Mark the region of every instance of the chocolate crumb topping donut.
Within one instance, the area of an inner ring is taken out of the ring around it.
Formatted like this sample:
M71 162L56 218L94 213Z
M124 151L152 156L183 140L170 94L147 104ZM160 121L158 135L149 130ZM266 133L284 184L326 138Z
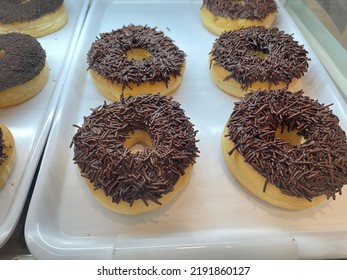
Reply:
M347 147L346 134L340 126L338 117L331 112L330 105L321 104L317 101L303 95L303 91L293 93L283 90L270 92L261 90L246 95L240 101L235 103L234 109L227 123L227 138L234 143L234 148L228 152L230 157L236 150L243 156L245 161L264 177L264 186L253 186L266 190L266 184L271 183L278 187L283 194L300 198L304 198L310 201L314 198L323 195L335 199L337 193L342 194L342 188L347 182ZM277 135L276 129L282 131L295 132L298 136L303 137L303 142L290 143Z
M1 9L0 10L0 23L9 24L15 22L31 21L43 16L44 15L55 12L59 7L61 7L64 1L62 0L0 0Z
M221 0L217 1L213 0L204 0L200 12L202 22L206 29L215 34L220 36L224 31L236 30L247 27L258 26L270 27L275 20L277 13L277 5L275 0Z
M25 83L33 79L40 74L45 65L46 59L46 55L45 51L37 40L37 39L25 34L16 33L0 34L0 97L2 92L6 90Z
M209 11L210 11L215 15L226 18L237 19L254 19L261 20L265 18L269 14L277 11L277 6L275 0L228 0L226 1L204 0L203 3Z
M40 37L51 34L64 26L68 20L68 15L64 5L64 0L0 0L0 4L1 8L0 13L0 33L10 33L15 32L27 34L36 37Z
M161 206L161 198L167 194L174 191L174 187L180 177L184 175L189 166L194 164L199 152L196 146L195 138L197 131L194 130L193 125L185 115L179 104L167 96L145 94L126 97L118 102L103 105L93 110L90 116L84 118L83 126L75 126L78 128L72 140L74 147L74 162L80 167L82 176L88 178L95 190L102 189L105 195L112 197L112 202L116 204L124 201L131 207L135 201L141 200L143 205L147 205L151 202ZM133 151L124 145L133 131L143 131L148 134L151 144L140 151Z
M276 27L268 29L260 26L258 27L251 27L233 31L224 32L215 42L210 53L210 68L216 65L224 69L226 72L225 76L221 78L221 84L226 83L225 87L227 87L227 83L234 80L239 84L242 91L247 91L253 84L260 83L265 83L266 88L261 89L268 89L272 86L289 86L295 80L299 80L308 71L308 53L303 46L294 40L293 36L282 31Z
M102 33L92 45L87 55L88 70L93 70L110 84L103 86L98 86L97 79L94 79L95 83L104 94L114 100L119 100L119 98L113 98L112 93L104 93L112 86L120 85L120 90L123 94L127 89L129 94L125 93L124 96L132 94L133 95L147 93L161 93L170 87L172 80L181 80L185 65L185 53L174 44L172 39L164 35L164 33L148 26L134 25L132 24L107 33ZM134 94L131 91L135 92L136 88L146 83L147 87ZM132 57L131 52L142 51L141 55L136 55ZM158 83L162 83L162 88L151 87ZM113 91L118 90L116 87Z

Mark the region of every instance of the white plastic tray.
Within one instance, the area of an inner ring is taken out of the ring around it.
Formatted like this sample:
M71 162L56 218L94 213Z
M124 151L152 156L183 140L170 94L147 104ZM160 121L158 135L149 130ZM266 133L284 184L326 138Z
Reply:
M327 201L316 207L302 211L287 211L270 206L257 199L242 188L228 171L223 160L220 144L223 127L233 108L236 99L219 90L212 81L209 73L208 54L216 37L203 27L200 20L201 1L102 1L93 1L81 34L66 82L44 155L37 182L28 213L25 235L28 246L34 257L41 259L160 259L183 258L206 259L223 258L282 259L347 257L347 196L339 196L336 201ZM85 185L77 167L72 163L73 150L69 148L75 130L72 124L81 124L84 116L90 114L90 108L94 108L104 103L104 98L95 88L87 71L86 55L97 34L119 28L130 23L148 25L164 32L187 54L187 66L182 85L173 95L174 99L180 102L197 129L198 146L201 152L187 188L168 206L156 212L137 216L123 216L105 209L97 203ZM291 34L310 51L310 70L300 84L307 94L326 104L333 103L333 111L340 117L342 128L347 129L346 104L315 55L281 4L275 25Z
M54 114L60 95L65 76L69 65L67 62L71 61L73 51L83 24L89 3L83 0L66 0L65 5L69 17L68 22L62 29L50 35L37 39L45 50L50 68L50 76L47 84L39 94L25 103L4 109L0 109L0 121L7 125L14 136L17 150L16 161L13 171L4 187L0 192L0 248L5 244L16 226L26 199L51 126Z

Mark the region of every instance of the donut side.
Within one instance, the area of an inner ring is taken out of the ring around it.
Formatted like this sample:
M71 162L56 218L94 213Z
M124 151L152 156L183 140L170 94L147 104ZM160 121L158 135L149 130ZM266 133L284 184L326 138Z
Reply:
M105 78L92 69L89 70L92 80L95 85L101 93L109 99L113 101L119 101L122 96L135 96L146 93L149 94L154 94L159 93L164 96L170 95L178 89L181 85L185 69L185 61L179 75L170 75L167 82L161 81L156 82L152 82L146 81L139 84L131 82L125 87L124 88L124 84L110 81L110 80Z
M47 62L46 61L44 67L37 76L25 83L20 85L18 85L0 92L0 108L3 108L16 105L24 102L32 98L38 94L44 87L48 82L50 70Z
M244 85L236 80L235 78L230 78L226 80L226 77L230 77L232 73L221 66L217 64L212 60L211 56L209 56L210 69L210 73L211 77L214 82L222 91L235 97L240 98L248 92L259 90L274 90L278 89L287 88L288 91L295 92L298 88L299 83L300 79L294 78L289 82L278 81L277 84L265 81L256 81L247 87L247 90L245 90Z
M15 141L13 136L9 129L4 125L5 124L0 123L0 189L3 187L9 175L10 175L14 165L15 161Z
M42 37L53 33L57 31L63 27L68 21L68 16L63 0L59 7L55 10L42 15L36 18L29 18L31 17L16 20L1 22L0 20L0 34L10 33L13 32L17 32L30 35L34 37ZM26 14L25 10L22 11Z
M100 189L96 189L89 179L83 178L88 187L91 193L100 204L105 208L120 214L129 215L135 215L147 213L159 210L161 208L167 205L173 200L177 197L187 184L190 178L193 169L193 165L191 165L185 170L185 174L181 176L177 182L173 187L172 191L166 194L159 199L160 204L152 201L148 201L146 206L141 200L135 200L131 206L126 202L122 200L118 203L114 203L112 197L105 195L104 191Z

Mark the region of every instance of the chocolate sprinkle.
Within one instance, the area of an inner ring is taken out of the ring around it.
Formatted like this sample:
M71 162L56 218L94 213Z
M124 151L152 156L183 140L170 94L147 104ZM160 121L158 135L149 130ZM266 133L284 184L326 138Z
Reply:
M3 162L3 160L7 158L7 156L4 151L5 147L4 137L3 136L3 132L1 128L0 129L0 166Z
M99 38L92 44L87 56L87 61L89 68L94 70L100 75L113 83L122 84L124 89L130 83L140 84L147 81L153 84L162 81L168 85L171 74L175 77L179 76L185 60L185 53L178 48L169 37L165 36L164 33L148 26L134 25L131 24L120 29L114 30L108 33L101 33ZM151 56L140 60L127 58L127 51L138 48L146 50Z
M264 177L265 185L269 182L277 186L284 194L297 197L303 197L310 201L315 197L325 194L329 198L335 199L337 193L341 194L343 185L347 184L347 147L346 134L339 125L339 119L332 112L328 105L321 104L317 101L303 95L303 91L292 93L284 90L276 91L265 91L259 90L255 92L247 94L237 102L227 124L228 133L226 137L235 144L235 148L254 169ZM306 140L300 144L291 144L286 141L275 136L275 132L277 128L293 130ZM234 150L228 153L232 154Z
M10 24L16 22L23 22L32 21L37 19L49 13L53 13L59 8L63 5L64 0L0 0L0 7L1 5L0 14L0 23L5 24Z
M25 34L17 33L0 34L0 51L4 52L0 59L0 93L9 88L26 83L36 77L44 67L46 59L46 54L37 39Z
M288 84L295 78L301 78L308 69L308 53L303 46L293 39L292 35L287 34L276 27L268 29L259 25L258 27L251 27L238 30L225 32L216 39L210 54L212 58L211 62L222 67L230 73L224 80L234 79L241 84L241 89L246 90L255 82L259 81L277 85L281 82ZM264 57L257 55L257 51L263 53Z
M80 167L82 176L87 177L97 190L101 188L107 196L111 196L114 203L118 203L122 200L128 202L131 206L134 201L140 199L147 205L149 200L161 205L159 199L164 195L172 191L180 176L182 176L189 165L194 164L199 152L196 146L195 136L197 132L193 130L193 125L185 115L179 104L168 97L157 95L144 94L144 95L124 97L121 101L109 104L105 103L97 108L93 109L91 115L85 118L82 126L75 126L78 128L71 145L75 145L73 161ZM148 133L152 142L152 147L146 147L143 151L133 152L124 147L123 143L129 137L129 133L135 130L142 130Z
M212 0L204 0L203 5L213 14L224 18L239 19L248 19L263 20L271 13L277 12L277 6L275 0L218 0L220 1Z

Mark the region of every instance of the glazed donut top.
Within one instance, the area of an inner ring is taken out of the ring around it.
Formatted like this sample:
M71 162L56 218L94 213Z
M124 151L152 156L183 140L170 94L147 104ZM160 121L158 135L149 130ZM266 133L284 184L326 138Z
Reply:
M277 12L277 6L275 0L226 0L218 1L212 0L204 0L203 3L208 10L215 15L225 18L238 19L251 19L262 20L271 13Z
M233 78L241 84L241 88L245 90L255 82L259 81L277 85L280 82L290 83L293 78L301 78L308 69L308 53L303 46L298 44L291 35L287 34L276 27L267 29L261 26L251 27L238 30L225 32L216 39L211 52L211 61L229 71L231 74L224 79L227 80Z
M47 14L55 12L62 5L64 1L62 0L0 0L0 4L1 8L0 13L0 23L6 24L10 24L14 22L23 22L32 21L37 19Z
M118 203L122 200L128 202L131 206L134 200L140 199L147 205L147 201L152 201L161 204L158 200L165 194L172 191L175 184L188 166L195 163L195 159L198 155L195 138L196 132L178 103L172 100L172 98L158 95L146 94L126 97L118 102L103 105L93 110L90 116L84 118L84 123L77 131L73 138L75 149L74 162L80 167L82 176L87 177L96 189L100 188L104 190L105 194L111 196L114 202ZM124 142L133 130L142 130L147 132L152 142L152 147L146 147L143 151L133 152L123 146Z
M276 91L265 91L259 90L253 93L248 93L240 101L235 103L234 109L227 124L228 133L227 137L235 144L233 149L228 154L232 154L235 149L243 156L246 162L253 166L255 170L266 178L264 188L265 192L267 182L274 184L285 194L297 197L304 197L310 201L313 197L325 194L329 198L335 199L337 193L341 193L342 186L347 184L347 147L346 134L339 125L339 119L332 112L328 105L324 105L304 95L302 91L293 93L284 90ZM290 144L286 141L274 136L277 128L286 129L297 132L297 134L304 137L305 141L300 144Z
M46 54L37 39L25 34L17 33L0 34L0 93L5 90L25 83L36 77L44 67L46 59Z
M100 75L114 83L123 84L124 88L130 83L140 84L147 81L153 83L163 81L167 84L172 74L174 77L182 75L180 73L185 61L185 53L178 48L169 37L165 36L164 33L148 26L134 25L129 25L108 33L102 33L98 39L93 43L87 56L87 61L90 69L94 70ZM150 55L143 59L127 59L127 51L138 48L146 50Z

